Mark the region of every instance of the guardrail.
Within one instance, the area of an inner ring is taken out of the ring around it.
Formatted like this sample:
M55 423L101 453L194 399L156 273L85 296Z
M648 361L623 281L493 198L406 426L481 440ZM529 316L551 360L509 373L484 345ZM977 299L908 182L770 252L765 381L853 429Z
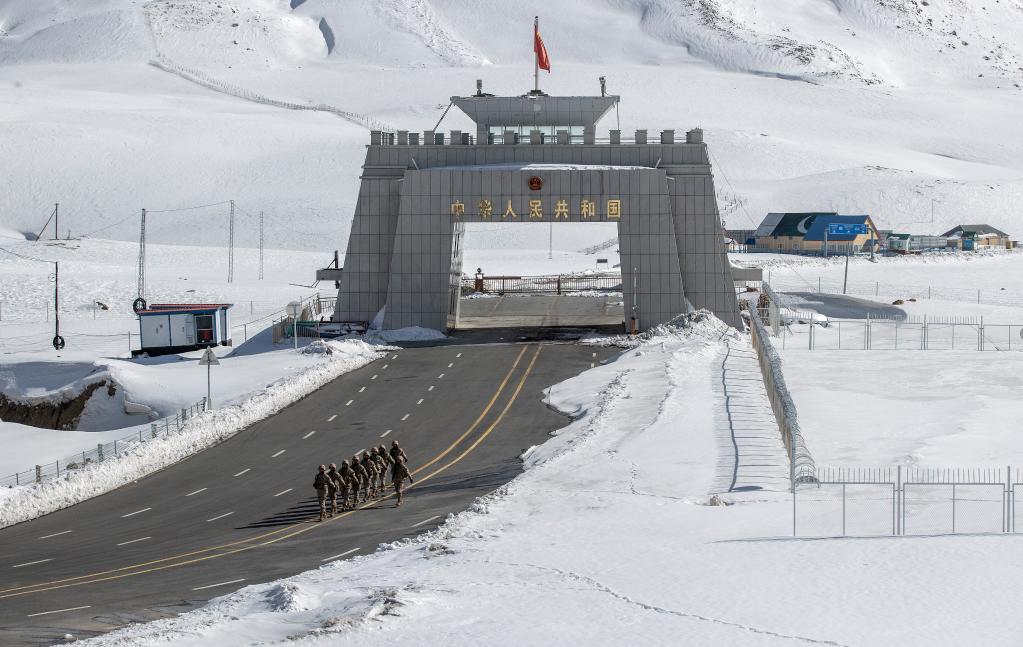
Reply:
M593 275L557 275L535 276L490 276L479 279L464 276L461 281L462 292L478 292L498 294L561 294L588 291L597 291L614 292L622 290L622 278L620 274L595 274Z
M142 426L131 434L105 444L97 444L96 448L80 452L61 460L42 465L37 465L32 469L16 473L0 480L0 487L9 487L41 483L63 477L70 478L77 472L91 464L114 459L140 445L159 438L179 433L187 422L207 409L207 400L205 397L192 405L164 418L151 422L148 427Z

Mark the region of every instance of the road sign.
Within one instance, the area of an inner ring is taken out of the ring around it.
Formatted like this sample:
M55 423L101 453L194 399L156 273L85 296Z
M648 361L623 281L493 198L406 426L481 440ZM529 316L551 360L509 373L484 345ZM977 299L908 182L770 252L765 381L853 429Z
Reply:
M296 318L301 314L302 308L302 304L296 301L292 301L286 305L286 311L289 317Z
M218 365L221 364L211 349L207 349L204 354L199 361L199 365Z
M864 235L868 233L867 224L828 223L828 233L830 236L839 235Z

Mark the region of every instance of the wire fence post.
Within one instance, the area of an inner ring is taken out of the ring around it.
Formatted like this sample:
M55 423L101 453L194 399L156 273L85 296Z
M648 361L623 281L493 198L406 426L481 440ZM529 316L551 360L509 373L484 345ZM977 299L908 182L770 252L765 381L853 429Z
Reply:
M151 438L156 439L158 435L157 427L157 423L151 423Z
M42 481L42 471L41 466L37 465L35 467L35 482L37 483L41 483Z
M103 462L104 460L104 453L102 443L97 444L97 445L98 461Z

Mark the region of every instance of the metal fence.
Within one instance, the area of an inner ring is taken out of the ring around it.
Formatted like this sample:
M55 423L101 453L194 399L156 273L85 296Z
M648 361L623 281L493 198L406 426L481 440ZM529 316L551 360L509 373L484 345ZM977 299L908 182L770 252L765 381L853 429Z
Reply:
M790 482L794 492L800 473L812 473L815 469L814 459L805 444L798 421L795 405L787 388L781 370L781 359L771 344L768 332L756 307L752 307L747 310L750 314L751 324L750 329L752 344L756 352L768 395L790 462Z
M782 337L784 345L792 343L812 350L947 350L998 351L1023 351L1023 324L986 324L983 318L959 317L935 317L931 316L898 318L830 319L814 323L814 313L781 311L786 330ZM792 326L794 324L808 324L805 328Z
M1022 485L1020 470L1011 468L929 468L892 466L877 468L802 468L798 474L793 500L795 513L794 536L882 536L937 535L968 533L1016 533L1017 488Z
M207 409L207 399L204 397L196 403L169 416L150 423L148 427L140 427L131 434L105 444L97 444L95 449L86 450L60 460L43 465L37 465L32 469L16 473L0 480L0 487L11 487L43 482L61 478L72 478L74 474L91 464L113 459L149 441L181 432L187 422Z
M1018 306L1023 303L1023 293L999 288L959 288L942 285L918 285L902 284L873 281L849 281L846 286L841 279L824 279L819 275L815 281L796 274L785 273L775 277L772 272L766 270L765 275L774 288L788 292L807 292L845 294L858 296L891 297L905 300L916 299L929 299L955 301L992 305Z
M620 292L622 288L622 278L620 274L595 274L591 275L508 276L489 276L482 279L482 290L478 290L478 281L471 277L463 277L461 283L462 291L468 293L475 291L498 294L560 294L589 291Z

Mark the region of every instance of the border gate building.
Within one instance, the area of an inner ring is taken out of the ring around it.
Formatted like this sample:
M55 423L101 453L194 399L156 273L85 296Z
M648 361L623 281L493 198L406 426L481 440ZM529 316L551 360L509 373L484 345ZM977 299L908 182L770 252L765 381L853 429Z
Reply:
M722 232L708 152L701 129L691 130L677 143L674 130L661 130L651 141L643 129L627 140L615 129L598 141L595 124L617 104L618 96L555 97L536 92L522 96L502 98L484 94L452 98L452 102L476 123L476 132L371 132L333 320L338 321L372 321L383 308L383 330L417 326L444 331L458 326L464 228L469 222L614 222L618 231L626 325L645 331L693 308L706 308L733 327L742 328Z

